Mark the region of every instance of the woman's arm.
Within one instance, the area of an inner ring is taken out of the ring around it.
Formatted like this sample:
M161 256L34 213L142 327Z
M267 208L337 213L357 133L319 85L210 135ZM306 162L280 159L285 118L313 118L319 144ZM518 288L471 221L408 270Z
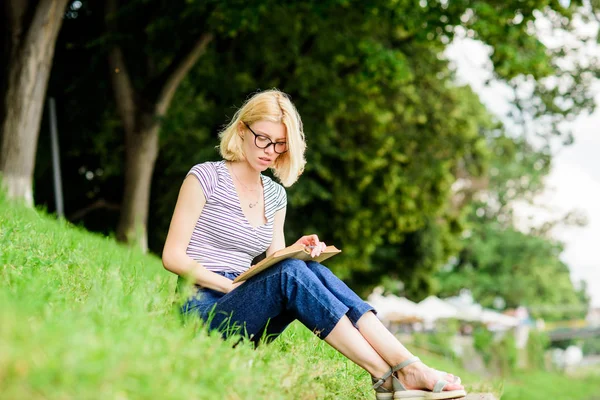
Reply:
M281 249L285 248L284 225L286 213L286 207L285 207L275 212L274 218L273 233L273 239L269 247L266 252L267 257L277 251Z
M206 199L199 181L196 177L189 175L184 181L180 190L163 251L162 259L164 268L180 276L190 276L194 282L204 287L227 293L233 289L232 281L207 269L186 254L186 250L198 219L206 203Z

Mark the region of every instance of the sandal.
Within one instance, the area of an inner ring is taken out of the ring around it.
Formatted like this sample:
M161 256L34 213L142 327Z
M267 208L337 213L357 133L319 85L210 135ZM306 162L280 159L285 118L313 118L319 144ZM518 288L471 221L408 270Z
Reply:
M394 371L391 368L384 376L378 379L374 377L371 377L376 396L376 400L393 400L394 392L391 390L387 389L382 386L387 379L392 375Z
M391 369L392 373L393 385L394 390L393 399L396 400L406 399L415 400L441 400L461 398L466 396L465 390L443 391L444 387L450 383L444 379L440 379L436 382L432 391L426 390L409 390L401 383L394 373L409 365L421 360L417 357L413 357L395 366ZM460 383L460 378L455 376L453 383ZM388 399L383 397L380 399ZM378 400L381 398L377 397Z

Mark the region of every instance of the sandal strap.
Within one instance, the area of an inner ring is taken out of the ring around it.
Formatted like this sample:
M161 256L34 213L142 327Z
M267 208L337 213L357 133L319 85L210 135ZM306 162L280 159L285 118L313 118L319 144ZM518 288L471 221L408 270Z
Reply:
M449 382L446 381L442 379L441 379L437 381L432 391L434 393L441 393L445 387Z
M399 364L398 364L391 369L392 373L393 373L409 365L420 361L420 358L416 356L411 358L410 358Z
M396 372L409 365L420 361L419 357L414 356L397 365L393 367L392 368L392 373L394 374ZM393 377L393 387L395 392L400 391L404 391L408 390L406 388L395 375L392 375Z
M379 389L391 375L395 372L391 369L385 374L380 378L379 379L372 377L373 389ZM388 390L384 388L380 388L383 389L387 391Z

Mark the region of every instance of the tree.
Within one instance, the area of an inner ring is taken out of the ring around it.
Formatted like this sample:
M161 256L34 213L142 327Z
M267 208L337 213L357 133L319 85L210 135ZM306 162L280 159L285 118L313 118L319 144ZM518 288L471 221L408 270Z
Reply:
M179 49L161 69L157 67L163 60L155 59L150 52L136 60L148 66L143 76L132 76L123 49L117 42L113 43L108 57L113 90L119 115L122 121L125 134L125 184L117 235L118 240L136 243L143 251L147 251L147 223L151 181L155 162L159 149L159 132L162 119L166 114L177 88L191 68L204 53L213 36L210 32L205 31L182 44ZM107 0L107 22L108 32L113 35L118 33L118 0ZM155 26L161 21L158 17L154 22ZM134 85L134 80L139 81L138 85Z
M330 266L356 288L366 290L384 276L408 277L407 290L420 297L436 289L431 274L456 253L471 197L455 202L453 186L458 178L488 180L486 173L495 144L487 140L497 133L481 103L469 89L455 86L451 65L442 54L455 35L468 35L486 42L495 52L496 78L508 82L528 71L538 80L560 71L553 53L547 53L530 26L536 15L548 13L548 2L436 2L358 1L250 2L222 1L171 3L155 0L129 2L118 9L118 32L100 37L91 37L79 45L86 63L118 44L127 58L127 73L138 96L152 99L152 78L160 75L191 36L197 39L205 30L213 34L212 42L180 84L167 114L160 119L159 151L152 181L150 243L154 251L160 252L180 182L193 163L216 158L216 133L246 96L259 89L277 87L289 93L302 114L308 142L308 167L298 183L288 190L289 212L286 228L289 239L312 230L345 250ZM82 209L121 192L125 153L116 135L122 131L114 100L101 101L101 97L93 99L96 110L68 114L75 144L72 168L111 171L94 179L89 199L78 200ZM103 73L96 75L86 69L63 75L77 84L67 101L71 106L110 81ZM110 232L112 220L89 214L85 218L86 225ZM565 86L565 91L576 90L583 100L591 98L586 85ZM551 5L568 19L574 7L565 10L554 1ZM575 103L568 111L575 114L590 102ZM88 166L91 149L99 149ZM71 38L80 37L81 31L74 29ZM537 94L530 93L534 105Z
M547 148L537 149L529 144L527 140L502 135L488 140L495 150L491 157L490 170L487 181L488 186L482 189L467 184L462 192L472 199L468 208L470 212L461 249L456 258L437 274L442 295L456 295L464 287L471 291L475 300L486 307L492 307L497 298L502 298L507 307L528 306L533 317L542 317L550 320L579 317L583 317L588 307L585 289L578 289L571 280L568 266L559 259L564 247L549 235L550 226L560 223L582 223L577 219L573 219L571 213L559 220L525 232L518 230L513 211L515 201L531 201L543 188L544 179L550 170L550 156Z
M157 177L158 193L154 208L170 214L176 192L171 184L190 168L185 159L203 160L215 141L206 138L224 122L223 116L231 114L232 105L239 105L243 97L256 88L281 87L290 93L302 115L309 146L307 170L298 183L287 191L290 204L286 229L290 240L303 233L314 231L345 250L338 260L329 264L355 288L368 288L385 274L414 275L425 279L452 250L450 236L457 236L458 226L445 210L445 203L453 179L452 166L466 159L472 173L482 168L484 148L480 128L485 111L474 94L467 88L456 88L450 81L452 75L438 55L443 46L424 37L404 40L401 32L394 32L392 21L368 16L386 14L372 11L370 7L345 7L323 3L315 10L305 3L294 7L272 7L269 16L280 23L269 28L269 36L262 30L241 32L234 38L216 38L214 48L190 75L190 86L165 122L171 134L164 141L165 161L158 161L165 176ZM425 226L429 220L445 226L439 230L443 249L427 264L403 262L415 250L407 246L401 257L383 257L386 247L398 249L411 233ZM194 82L202 82L202 92L194 93ZM196 120L185 112L190 109L199 110ZM196 146L183 146L180 140L193 142ZM164 235L165 227L152 230ZM185 160L179 168L173 160ZM162 244L163 237L154 241Z
M486 307L493 307L497 298L502 298L508 308L523 306L529 307L533 317L542 317L548 320L579 318L585 317L588 300L582 290L577 289L570 279L569 269L559 258L563 249L560 244L547 238L522 233L513 228L501 228L498 223L481 224L470 232L469 242L459 254L455 265L449 265L447 270L441 272L438 276L441 281L442 295L455 295L463 288L468 288L472 293L475 300ZM549 309L549 305L556 306Z
M0 170L4 184L10 197L24 200L27 205L33 205L33 187L32 183L39 130L45 95L53 59L56 39L62 23L67 0L41 0L36 2L24 0L9 0L5 3L3 19L9 34L4 42L3 52L7 61L0 86L3 93L2 109L0 113L2 124L2 141L0 157Z

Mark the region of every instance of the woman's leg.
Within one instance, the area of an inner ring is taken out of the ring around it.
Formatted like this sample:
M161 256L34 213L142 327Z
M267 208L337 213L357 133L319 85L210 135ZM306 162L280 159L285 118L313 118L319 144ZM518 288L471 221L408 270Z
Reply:
M349 309L347 315L355 327L360 318L369 311L374 311L374 308L364 301L351 289L325 266L315 261L309 261L305 263L309 269L324 286L341 302Z
M385 360L391 366L397 365L413 356L409 350L390 332L372 312L368 312L359 319L357 325L361 334L368 342ZM403 384L409 389L427 389L432 390L435 384L440 378L440 373L422 363L414 363L398 371L398 377ZM446 391L465 389L460 383L449 383L444 389ZM447 374L449 375L441 377L449 382L453 382L454 378L453 374Z
M376 377L384 375L389 369L389 365L371 346L353 325L346 315L349 309L332 294L300 260L288 259L254 277L221 298L216 303L209 322L211 329L220 329L226 337L236 333L256 336L264 331L269 321L277 320L278 316L287 315L294 315L306 326L347 357Z
M224 293L209 289L201 289L196 295L188 299L180 308L180 313L184 315L187 314L195 314L206 321L212 321L215 313L214 307L225 295ZM268 322L257 332L248 332L249 339L256 346L263 342L269 343L278 337L287 327L291 323L298 318L292 312L284 312L266 321ZM236 275L229 273L220 273L227 278L233 280ZM230 332L224 328L222 336L227 337L229 334L237 332Z
M276 339L294 320L298 319L296 315L290 312L284 312L271 319L267 322L267 324L250 340L257 346L262 343L269 343Z
M363 337L378 354L391 366L397 365L413 356L409 350L403 345L398 340L381 322L372 311L374 309L368 305L342 281L333 274L328 268L317 262L310 261L306 263L311 271L332 294L349 308L348 316ZM424 388L431 389L435 383L440 377L438 372L419 362L408 366L399 371L403 383L409 388L420 389ZM462 385L450 384L444 390L462 389ZM453 375L449 374L444 378L450 382L454 379Z

